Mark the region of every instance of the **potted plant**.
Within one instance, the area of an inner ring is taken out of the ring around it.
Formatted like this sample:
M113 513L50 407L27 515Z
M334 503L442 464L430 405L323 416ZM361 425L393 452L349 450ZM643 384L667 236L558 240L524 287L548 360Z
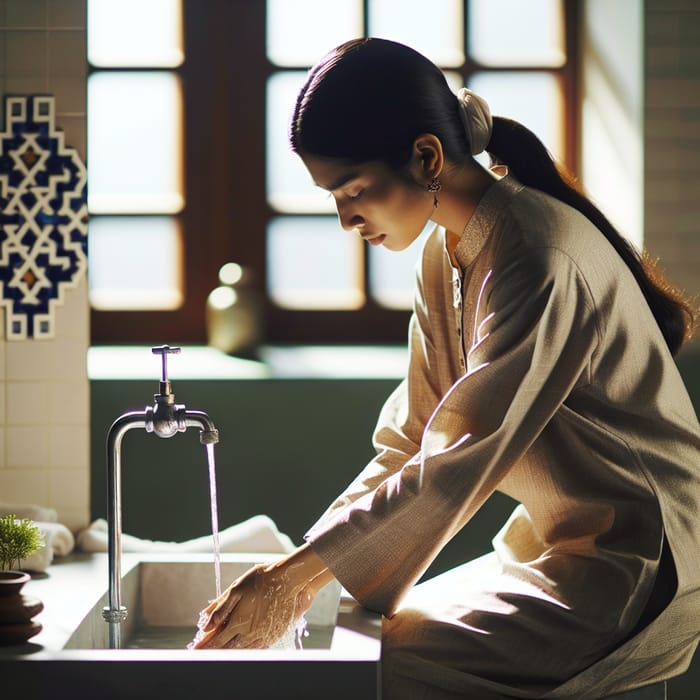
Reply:
M40 601L25 596L20 593L21 588L30 580L29 574L19 570L21 560L28 558L44 544L40 529L29 519L17 519L13 514L0 518L0 645L22 643L41 630L41 625L32 622L32 618L44 608ZM18 570L12 570L13 565Z
M8 515L0 518L0 572L12 570L15 565L19 570L21 560L29 557L44 544L40 529L30 519L17 519L15 515Z

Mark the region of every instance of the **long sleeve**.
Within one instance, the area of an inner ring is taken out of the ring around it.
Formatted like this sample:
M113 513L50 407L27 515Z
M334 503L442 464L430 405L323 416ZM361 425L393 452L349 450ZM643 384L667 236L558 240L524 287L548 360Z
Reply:
M372 488L310 535L311 544L345 586L362 604L390 615L406 591L415 583L448 539L467 522L494 490L512 465L522 456L575 385L586 380L591 355L598 341L595 310L584 281L572 261L555 248L538 248L527 254L508 256L508 265L487 272L488 280L482 281L474 319L465 324L475 330L467 356L467 370L441 398L425 424L418 452L371 484ZM408 383L414 382L433 396L431 380L431 329L418 313ZM416 356L415 350L423 345L423 353Z

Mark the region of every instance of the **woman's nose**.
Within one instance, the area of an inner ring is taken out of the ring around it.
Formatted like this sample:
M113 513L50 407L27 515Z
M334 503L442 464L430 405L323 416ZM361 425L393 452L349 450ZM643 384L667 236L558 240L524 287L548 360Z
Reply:
M356 212L352 206L341 202L337 202L336 205L339 221L341 226L344 230L349 232L362 227L365 222L364 218Z

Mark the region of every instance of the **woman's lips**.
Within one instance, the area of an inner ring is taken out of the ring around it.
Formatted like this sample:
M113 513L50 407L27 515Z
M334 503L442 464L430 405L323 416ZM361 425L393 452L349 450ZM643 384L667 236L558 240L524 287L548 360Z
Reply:
M367 242L371 245L376 246L380 245L385 240L386 236L384 233L380 235L373 238L366 238Z

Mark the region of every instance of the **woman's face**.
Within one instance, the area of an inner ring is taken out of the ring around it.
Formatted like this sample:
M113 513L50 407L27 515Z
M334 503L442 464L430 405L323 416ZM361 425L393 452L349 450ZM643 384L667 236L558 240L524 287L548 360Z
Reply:
M303 160L315 184L330 192L335 201L341 226L348 231L357 231L362 238L372 245L382 245L391 251L399 251L408 247L419 236L433 211L433 196L419 185L397 175L384 163L375 161L359 164L349 164L343 161L304 156Z

